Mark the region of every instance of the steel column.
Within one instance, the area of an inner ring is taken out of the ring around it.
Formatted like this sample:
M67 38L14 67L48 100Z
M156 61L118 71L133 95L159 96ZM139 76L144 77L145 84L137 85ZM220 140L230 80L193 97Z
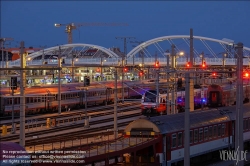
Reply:
M20 111L20 145L24 147L25 147L25 92L26 78L25 71L26 70L21 70L20 79ZM26 59L24 55L24 41L21 41L20 45L21 49L20 48L21 62L21 68L24 69L26 66Z
M236 92L237 90L236 96L237 100L236 101L236 117L235 138L236 136L235 143L235 150L240 153L238 153L239 161L237 160L235 163L235 165L239 166L243 166L244 165L244 161L240 160L244 157L241 152L244 150L243 137L243 96L243 43L238 43L236 47L237 51L237 83Z

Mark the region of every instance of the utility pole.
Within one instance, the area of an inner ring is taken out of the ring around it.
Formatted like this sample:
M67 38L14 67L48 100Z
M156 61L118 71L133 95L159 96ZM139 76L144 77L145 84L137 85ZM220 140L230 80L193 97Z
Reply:
M1 66L3 69L4 67L4 42L7 41L11 41L14 39L12 38L0 38L2 53ZM7 64L7 60L6 58L6 62ZM2 72L1 74L3 74ZM7 66L6 67L7 69Z
M25 71L26 70L21 70L20 79L20 111L20 145L24 147L25 147L25 106L26 108L25 101L25 92L26 78ZM21 64L21 68L24 69L26 66L26 59L24 53L24 41L21 41L20 46Z
M61 48L59 45L59 49L58 62L58 68L59 66L58 73L58 114L61 114L61 69L62 65L61 60Z
M190 164L190 114L190 98L187 96L191 95L189 94L190 90L190 75L189 73L185 73L185 124L184 145L184 164L185 166L189 166Z
M135 39L135 37L116 37L116 39L123 39L124 41L124 55L122 55L122 66L123 68L127 63L126 61L125 63L125 58L127 55L127 39ZM124 101L124 84L123 86L124 78L124 71L122 67L122 101L123 103Z
M114 96L115 94L114 99L114 137L116 140L118 136L117 121L117 68L115 68L114 77L115 75L115 83Z
M194 101L193 94L193 81L194 80L190 79L190 75L189 73L185 73L185 120L184 133L185 131L184 139L185 137L184 144L184 165L186 166L190 165L190 111L193 110L193 99ZM190 29L190 67L193 67L193 29Z
M167 76L166 74L167 85L167 89L166 92L167 90L166 95L166 113L169 114L170 114L169 109L169 104L168 106L169 102L169 89L168 91L169 87L169 72L168 74L169 70L169 57L170 55L169 50L166 50L166 53L165 53L167 60L166 68L167 72L166 71Z
M15 134L15 130L14 119L14 88L16 88L12 85L14 85L14 81L12 77L11 79L11 83L12 95L12 134Z
M235 136L236 136L235 143L235 149L239 152L238 156L240 160L236 162L235 165L239 166L243 166L245 161L241 160L244 156L241 155L243 155L242 152L244 150L243 141L243 101L243 77L243 43L238 43L236 47L237 51L237 84L236 91L237 89L236 98L237 98L236 103L236 119ZM236 163L238 162L238 164Z
M192 66L190 66L192 69L193 65L194 59L193 61L194 53L193 49L194 51L193 46L193 30L191 27L190 32L190 65Z
M175 77L175 73L173 73L171 74L174 80L171 92L171 97L172 95L171 102L171 113L173 114L177 113L175 111L175 105L172 103L175 103L175 94L174 96L175 92L174 94L175 88L175 84L176 82ZM176 62L175 64L176 59L175 50L175 46L173 43L171 46L171 62L172 70L173 70L177 67L175 66Z

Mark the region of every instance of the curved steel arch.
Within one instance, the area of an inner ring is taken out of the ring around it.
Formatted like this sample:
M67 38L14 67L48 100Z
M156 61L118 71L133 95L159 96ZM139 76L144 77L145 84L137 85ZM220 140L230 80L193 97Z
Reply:
M118 58L119 56L117 54L110 50L104 47L96 45L80 43L75 43L77 44L70 44L60 45L61 49L76 47L89 47L96 48L104 52L109 55L109 56ZM52 51L59 50L59 46L54 46L56 47L51 47L46 49L35 52L26 56L26 59L30 58L32 59L42 55L44 52L45 54Z
M190 38L190 36L188 35L174 35L170 36L165 36L152 39L142 43L133 49L127 54L127 58L128 58L132 57L142 49L148 46L157 42L158 42L170 39L175 39ZM206 40L219 43L225 44L229 45L233 43L231 43L226 41L210 38L199 36L193 36L194 39ZM243 49L250 51L250 48L246 47L243 47Z

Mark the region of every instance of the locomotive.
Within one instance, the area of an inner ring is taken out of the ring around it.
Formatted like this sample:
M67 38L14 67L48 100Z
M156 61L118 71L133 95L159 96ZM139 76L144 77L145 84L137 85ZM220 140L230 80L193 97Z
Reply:
M215 107L219 107L229 105L235 105L236 103L236 88L234 87L222 86L213 84L205 88L194 89L194 108L197 109L203 107L201 106ZM171 93L168 94L168 98L166 93L159 93L158 102L157 99L157 95L156 90L150 90L143 94L141 102L141 111L143 115L155 115L166 114L166 107L168 106L171 111L171 106L175 106L179 113L180 112L184 112L185 100L185 91L179 91L175 94L176 101L171 101ZM245 85L244 87L243 85L243 90L244 94L243 95L244 103L249 102L250 89L250 85Z

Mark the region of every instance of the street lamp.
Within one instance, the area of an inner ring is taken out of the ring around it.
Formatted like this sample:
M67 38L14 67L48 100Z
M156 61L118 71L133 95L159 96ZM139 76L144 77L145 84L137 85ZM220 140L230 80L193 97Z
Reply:
M103 60L103 56L101 54L101 72L100 70L101 74L100 72L101 80L102 82L103 80L103 63L106 62L106 59Z

